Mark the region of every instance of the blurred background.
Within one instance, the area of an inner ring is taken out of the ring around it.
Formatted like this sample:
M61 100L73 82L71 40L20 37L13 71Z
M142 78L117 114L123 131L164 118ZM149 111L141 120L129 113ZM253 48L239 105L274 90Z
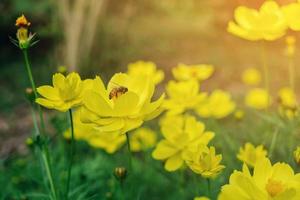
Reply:
M34 47L29 50L37 85L45 84L51 81L51 74L57 71L58 66L66 66L69 71L78 71L85 78L91 78L98 74L106 81L114 73L126 70L127 64L138 60L149 60L155 62L159 68L164 69L168 80L171 76L170 69L179 63L192 64L213 64L216 68L216 72L212 79L208 81L202 86L202 90L209 90L216 87L229 90L237 100L245 89L240 80L241 71L249 67L256 67L260 70L260 42L249 42L235 37L226 32L227 22L232 19L234 8L239 5L245 5L257 8L262 4L263 0L163 0L33 0L0 0L0 7L1 18L0 29L0 156L5 156L14 151L24 152L24 140L29 136L32 125L29 107L26 102L24 95L25 88L29 86L21 51L9 42L9 36L14 37L16 32L15 19L23 13L31 23L30 31L36 33L40 42ZM288 84L288 74L287 59L284 55L285 41L283 38L274 42L266 44L268 60L271 71L273 91ZM281 4L292 2L292 0L279 0ZM299 57L298 51L295 58Z

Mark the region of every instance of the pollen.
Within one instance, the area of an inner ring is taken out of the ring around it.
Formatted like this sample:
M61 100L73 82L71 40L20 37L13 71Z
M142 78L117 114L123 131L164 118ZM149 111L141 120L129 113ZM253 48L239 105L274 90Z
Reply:
M266 189L270 196L273 197L277 196L280 193L284 191L284 184L283 186L282 182L270 179L269 178L267 185L266 184Z

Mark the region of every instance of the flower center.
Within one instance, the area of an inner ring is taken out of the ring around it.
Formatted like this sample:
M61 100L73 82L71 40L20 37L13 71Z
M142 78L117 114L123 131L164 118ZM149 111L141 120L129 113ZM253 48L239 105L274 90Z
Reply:
M267 185L266 184L266 189L270 196L273 197L277 196L280 193L284 191L284 186L281 181L277 181L275 180L269 179Z
M113 88L109 94L109 99L113 99L114 100L118 98L120 96L126 93L127 91L128 93L128 89L125 87L121 87L123 86L119 87Z

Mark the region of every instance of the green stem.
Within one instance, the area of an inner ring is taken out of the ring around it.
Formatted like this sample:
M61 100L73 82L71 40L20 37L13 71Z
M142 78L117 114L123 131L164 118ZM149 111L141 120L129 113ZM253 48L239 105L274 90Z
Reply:
M123 180L121 180L119 181L120 185L120 189L121 199L124 200L125 200L125 198L124 185Z
M43 163L49 182L52 195L52 197L56 200L57 198L57 194L53 179L52 171L51 169L49 155L47 146L44 144L40 145L39 146ZM22 51L23 52L24 58L28 76L35 96L35 100L37 97L37 92L35 83L32 75L31 66L29 60L27 48ZM40 119L40 123L42 132L45 133L45 128L44 121L40 105L37 105ZM37 137L41 135L41 131L36 131L36 135L35 136ZM35 120L35 119L36 118L32 119Z
M129 158L129 162L128 160L129 164L129 169L132 170L132 155L130 142L130 138L128 133L124 133L126 134L126 138L128 151L129 157L128 155Z
M295 93L295 67L293 57L289 56L289 80L290 86L293 92Z
M57 194L53 179L51 166L49 165L50 161L49 158L49 154L47 148L45 148L45 146L41 148L41 152L43 163L44 161L45 170L49 180L50 187L52 194L54 200L57 200Z
M269 68L267 64L266 53L265 46L264 42L262 42L261 47L262 51L261 49L261 56L263 68L264 82L264 86L266 91L268 95L268 104L270 104L270 100L269 96L270 94L270 90L269 81L270 83L269 76Z
M200 187L198 187L198 175L193 174L194 183L195 189L195 196L199 196L200 194Z
M71 141L70 156L70 160L68 169L67 180L66 191L65 196L66 194L66 199L68 199L69 189L70 188L71 176L73 162L75 149L74 135L74 131L73 116L72 111L73 110L69 109L69 114L71 130Z
M210 179L208 178L206 178L207 182L207 197L210 198L211 198L211 186Z
M277 128L273 134L271 141L270 150L269 157L271 158L276 144L278 133L279 132Z
M35 99L38 97L37 91L34 79L33 79L31 67L29 60L28 53L27 49L25 49L21 52L23 52L25 63L27 71L28 77L30 81L31 85L32 88L34 93ZM45 133L45 126L43 116L40 105L37 105L38 110L39 114L40 121L41 127L42 132Z

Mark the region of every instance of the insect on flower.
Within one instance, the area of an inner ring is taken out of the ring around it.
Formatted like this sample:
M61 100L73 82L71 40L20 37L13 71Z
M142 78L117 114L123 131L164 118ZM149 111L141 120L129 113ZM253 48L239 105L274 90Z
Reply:
M121 86L119 87L117 87L113 88L109 94L109 99L116 99L123 94L126 94L124 93L128 92L128 88Z

